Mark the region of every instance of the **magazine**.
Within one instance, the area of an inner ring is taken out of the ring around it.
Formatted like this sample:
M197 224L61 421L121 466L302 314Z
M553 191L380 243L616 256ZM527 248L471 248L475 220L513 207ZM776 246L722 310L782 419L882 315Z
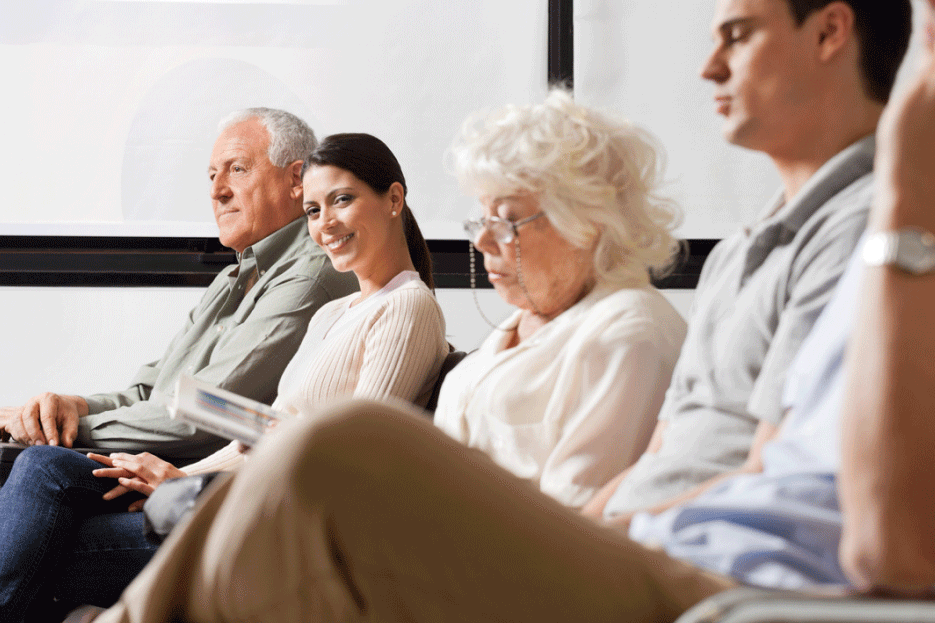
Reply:
M229 439L236 440L248 446L254 446L272 424L284 418L285 415L262 403L213 386L188 375L184 375L179 378L175 399L169 407L171 417L185 421L203 430Z

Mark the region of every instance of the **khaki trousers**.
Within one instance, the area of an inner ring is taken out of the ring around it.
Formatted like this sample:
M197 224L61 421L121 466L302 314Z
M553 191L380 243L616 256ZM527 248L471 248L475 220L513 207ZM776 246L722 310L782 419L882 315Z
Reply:
M98 623L262 621L280 623L307 621L526 621L537 623L548 621L669 622L698 601L735 584L645 548L563 506L493 464L486 456L452 441L414 411L381 403L358 401L337 405L319 422L297 421L281 426L258 446L241 472L208 491L188 522L178 527L142 574L128 587L118 604L99 617Z

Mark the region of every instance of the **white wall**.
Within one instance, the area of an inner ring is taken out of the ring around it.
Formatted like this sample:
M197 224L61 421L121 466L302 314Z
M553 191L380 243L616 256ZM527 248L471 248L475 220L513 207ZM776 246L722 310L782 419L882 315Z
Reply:
M0 287L0 342L3 346L3 372L0 376L0 406L20 404L28 398L43 391L84 394L125 388L140 364L156 359L162 354L168 342L184 321L185 314L196 304L203 290L196 288L98 288ZM462 350L473 350L490 331L476 310L470 290L439 290L438 297L446 318L449 340ZM491 290L478 291L478 299L486 315L495 322L505 317L511 309ZM691 299L691 291L666 291L678 310L685 316Z

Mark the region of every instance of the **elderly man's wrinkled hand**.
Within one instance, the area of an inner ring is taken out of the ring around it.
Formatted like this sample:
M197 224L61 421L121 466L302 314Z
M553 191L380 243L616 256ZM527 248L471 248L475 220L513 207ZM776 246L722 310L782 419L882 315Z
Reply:
M12 440L8 430L8 423L11 419L19 417L22 407L2 407L0 410L0 442Z
M77 435L79 415L87 412L87 405L81 397L60 395L52 393L44 393L29 400L17 413L15 408L9 411L4 410L4 427L13 439L28 445L60 445L66 447L71 447Z

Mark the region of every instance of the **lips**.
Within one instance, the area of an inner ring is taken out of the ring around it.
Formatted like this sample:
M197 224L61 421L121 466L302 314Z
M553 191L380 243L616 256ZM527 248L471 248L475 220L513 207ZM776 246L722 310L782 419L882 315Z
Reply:
M717 113L723 115L727 115L730 110L731 98L726 96L719 96L714 98L716 105L716 109Z
M354 235L354 233L350 233L340 238L333 239L329 241L323 241L325 245L329 250L334 251L338 250L347 244L347 243Z
M507 274L495 271L495 270L488 269L485 267L487 273L487 277L490 282L498 281L503 279L507 277Z

